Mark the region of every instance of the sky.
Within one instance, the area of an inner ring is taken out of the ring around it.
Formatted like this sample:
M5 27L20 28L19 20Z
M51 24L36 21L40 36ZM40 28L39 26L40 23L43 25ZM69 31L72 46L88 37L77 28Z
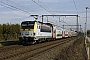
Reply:
M90 4L90 0L0 0L0 24L2 24L9 23L14 24L18 23L19 25L22 21L29 20L35 20L34 18L29 15L35 15L35 14L39 15L38 17L38 21L42 21L41 18L41 16L45 14L50 15L78 15L79 17L78 16L79 22L78 20L79 26L80 24L83 30L85 29L86 15L86 7L88 7L89 9L87 9L87 29L89 29L90 31ZM76 25L77 19L76 17L72 17L70 16L68 17L66 16L67 17L63 16L58 17L60 16L54 17L56 16L52 17L54 16L50 17L44 17L44 22L47 22L47 18L48 20L48 21L52 23L62 27L62 25ZM68 28L76 28L76 26L68 26L70 27L65 27Z

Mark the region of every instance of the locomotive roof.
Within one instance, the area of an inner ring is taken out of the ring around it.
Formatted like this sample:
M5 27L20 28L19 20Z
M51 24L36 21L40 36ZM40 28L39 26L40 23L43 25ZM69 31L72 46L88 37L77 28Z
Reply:
M21 23L29 23L38 22L42 24L52 25L51 26L54 24L48 23L43 23L39 21L24 21Z

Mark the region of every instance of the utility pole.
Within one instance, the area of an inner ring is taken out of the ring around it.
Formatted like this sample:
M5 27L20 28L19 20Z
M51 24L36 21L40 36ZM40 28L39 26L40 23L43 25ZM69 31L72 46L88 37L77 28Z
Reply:
M86 17L85 28L85 37L87 37L87 9L88 9L90 8L86 7Z

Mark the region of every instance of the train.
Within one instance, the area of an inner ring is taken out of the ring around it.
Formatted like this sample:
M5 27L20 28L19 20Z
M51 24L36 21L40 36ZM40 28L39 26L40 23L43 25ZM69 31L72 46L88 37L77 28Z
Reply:
M19 41L23 44L32 44L39 43L43 41L57 40L58 39L70 37L75 36L77 36L77 32L68 30L67 29L63 29L58 27L58 30L53 24L49 23L43 23L39 21L24 21L22 22L21 23L20 32Z

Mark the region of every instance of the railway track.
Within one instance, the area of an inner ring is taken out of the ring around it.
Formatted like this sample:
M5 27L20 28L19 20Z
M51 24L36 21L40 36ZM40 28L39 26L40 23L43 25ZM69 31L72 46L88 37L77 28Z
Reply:
M71 37L73 38L69 38L55 41L42 43L41 44L37 44L28 46L24 46L20 48L14 49L12 49L8 51L8 48L5 53L5 50L3 53L3 50L0 54L0 60L25 60L36 55L41 53L52 48L65 43L69 42L69 41L74 39L77 37ZM9 47L9 49L10 49L10 48Z
M21 45L10 45L12 46L8 46L0 47L0 53L3 52L11 50L19 49L20 48L24 46Z

